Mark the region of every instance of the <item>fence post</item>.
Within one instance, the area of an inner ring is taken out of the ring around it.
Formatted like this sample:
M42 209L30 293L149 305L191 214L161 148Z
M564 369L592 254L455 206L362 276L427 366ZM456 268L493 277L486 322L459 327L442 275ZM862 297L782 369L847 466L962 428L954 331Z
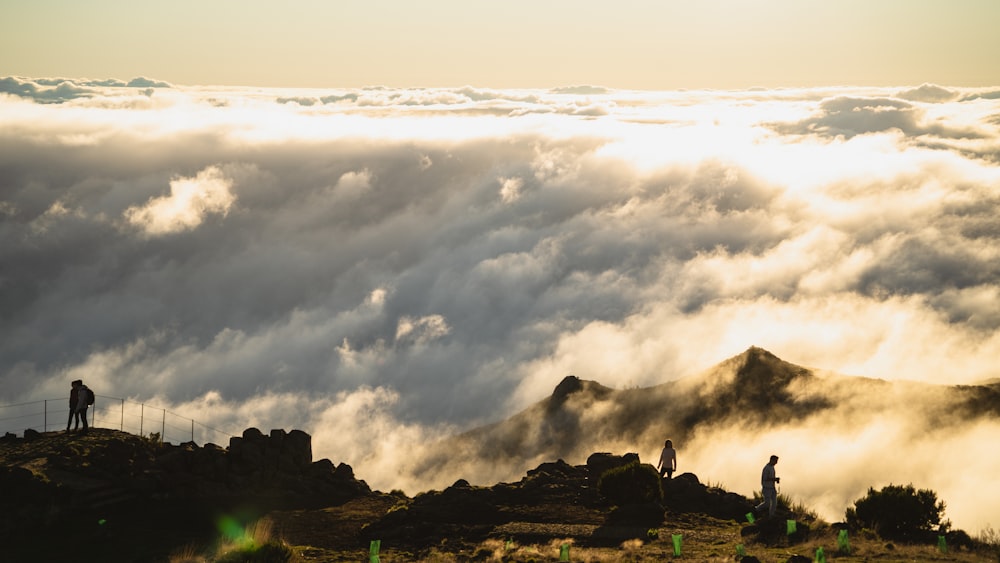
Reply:
M191 419L191 442L194 442L194 421L195 420Z
M143 436L144 411L144 404L141 404L140 419L140 431L138 435Z
M44 400L43 403L43 432L47 432L47 400Z
M160 437L161 445L164 441L165 435L165 423L166 411L164 408L163 410L162 425L161 430Z
M123 397L121 400L121 413L120 430L123 431L124 421L124 403L125 401Z

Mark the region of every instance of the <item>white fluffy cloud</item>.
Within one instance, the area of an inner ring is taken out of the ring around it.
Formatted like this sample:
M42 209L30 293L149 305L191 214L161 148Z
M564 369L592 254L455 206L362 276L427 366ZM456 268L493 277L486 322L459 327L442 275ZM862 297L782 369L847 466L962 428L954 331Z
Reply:
M178 177L170 181L170 195L155 198L140 206L129 207L124 214L129 224L138 228L148 236L160 236L197 228L210 214L226 215L235 200L235 196L231 193L232 181L224 176L219 168L212 166L201 171L193 178Z
M500 419L545 396L569 373L614 386L649 385L693 374L754 344L798 364L881 378L960 384L998 377L1000 254L1000 98L995 90L939 87L716 92L624 92L589 87L556 91L424 90L369 89L280 91L173 87L154 82L7 79L0 83L0 337L0 402L60 397L70 377L88 379L105 395L155 401L214 426L300 427L315 435L316 455L350 463L377 487L386 456L365 449L381 440L419 443L451 430Z

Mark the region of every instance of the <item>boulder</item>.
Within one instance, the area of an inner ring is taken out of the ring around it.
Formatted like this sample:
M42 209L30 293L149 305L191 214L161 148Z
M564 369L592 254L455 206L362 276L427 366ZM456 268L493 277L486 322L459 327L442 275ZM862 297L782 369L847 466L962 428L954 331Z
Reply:
M283 438L282 453L282 457L287 458L292 464L300 469L306 469L312 462L311 437L307 432L299 430L293 430Z
M589 456L586 464L588 472L588 479L595 486L603 473L611 469L639 461L639 457L637 453L629 453L619 456L609 453L594 453Z
M671 511L681 513L702 513L724 519L743 520L746 513L752 511L753 507L752 503L743 496L714 487L710 488L700 483L698 477L692 473L684 473L672 479L663 481L664 505Z
M250 442L258 444L263 444L266 440L266 438L260 430L254 427L252 427L244 430L242 434L244 441Z

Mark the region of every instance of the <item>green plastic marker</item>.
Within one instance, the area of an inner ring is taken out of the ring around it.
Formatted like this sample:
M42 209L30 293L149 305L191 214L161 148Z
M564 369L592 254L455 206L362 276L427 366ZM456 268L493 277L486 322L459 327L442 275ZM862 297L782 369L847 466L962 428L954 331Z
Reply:
M755 518L752 512L748 512L745 516L747 521L751 524L755 523Z
M673 534L672 538L674 550L674 556L681 556L682 538L682 534Z
M822 547L818 547L815 556L815 563L826 563L826 560L824 550Z
M745 547L741 544L737 544L736 547L736 555L741 558L745 556L746 554Z
M938 538L938 548L941 553L947 553L947 550L946 539L944 535L939 535Z
M787 535L792 535L796 533L797 529L796 520L786 520Z
M849 554L851 550L848 537L848 531L845 529L839 531L838 538L838 548L841 554Z
M379 553L380 549L380 540L372 540L370 543L369 563L380 563Z
M570 561L570 547L568 543L562 543L560 551L560 561Z

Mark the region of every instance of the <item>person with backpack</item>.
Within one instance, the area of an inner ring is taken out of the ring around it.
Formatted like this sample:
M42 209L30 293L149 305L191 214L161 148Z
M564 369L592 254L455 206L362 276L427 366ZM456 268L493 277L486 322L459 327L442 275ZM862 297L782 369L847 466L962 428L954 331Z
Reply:
M76 422L74 430L78 430L81 420L83 425L82 433L87 433L89 429L88 426L87 413L88 407L94 403L95 397L93 391L83 384L82 380L76 380L71 383L76 393L76 401L75 414ZM73 401L73 395L71 391L71 405Z

